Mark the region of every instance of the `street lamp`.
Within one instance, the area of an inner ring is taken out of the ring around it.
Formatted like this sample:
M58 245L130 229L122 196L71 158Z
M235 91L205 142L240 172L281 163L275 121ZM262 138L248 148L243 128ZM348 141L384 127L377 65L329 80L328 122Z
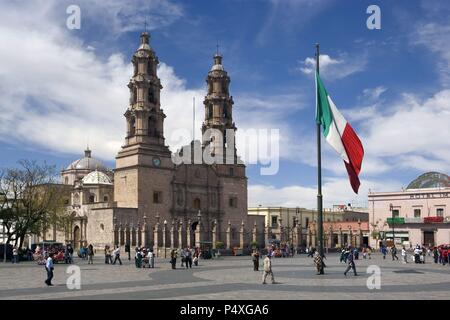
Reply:
M395 246L395 225L394 214L393 205L394 204L390 203L389 208L391 212L392 222L392 226L393 242L393 246Z

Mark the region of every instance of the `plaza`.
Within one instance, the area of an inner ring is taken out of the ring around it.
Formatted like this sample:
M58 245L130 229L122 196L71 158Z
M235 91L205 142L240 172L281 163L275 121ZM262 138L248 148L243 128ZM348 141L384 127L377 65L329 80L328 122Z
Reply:
M65 273L69 265L61 264L55 265L54 287L48 287L44 285L45 273L44 267L32 262L22 262L18 264L0 263L0 300L9 300L86 299L90 300L153 299L201 300L206 299L229 300L304 300L327 299L359 300L374 299L397 300L426 299L436 300L449 298L450 284L450 267L433 263L430 256L425 264L403 263L392 260L389 255L384 261L379 253L372 254L372 259L356 259L356 266L359 276L356 277L351 273L344 277L345 263L339 263L338 253L329 253L326 261L325 275L320 276L316 275L312 259L303 254L288 258L274 258L273 267L276 284L261 284L262 268L262 259L259 272L253 271L251 259L247 256L225 257L209 260L199 260L199 266L187 270L181 267L178 258L176 270L172 270L168 259L158 259L154 269L137 269L134 264L134 258L130 262L126 256L122 257L123 265L114 265L104 264L103 258L99 253L95 256L93 265L88 265L86 260L75 259L75 264L81 268L81 290L69 290L66 285L66 280L70 275ZM368 289L367 279L374 274L365 273L369 265L378 265L381 270L381 289Z

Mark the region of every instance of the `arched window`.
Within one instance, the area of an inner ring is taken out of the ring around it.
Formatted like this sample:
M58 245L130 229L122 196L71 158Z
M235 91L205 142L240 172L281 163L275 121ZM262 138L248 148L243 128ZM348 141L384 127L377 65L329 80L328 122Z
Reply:
M158 136L157 132L156 123L156 119L155 121L154 117L149 117L148 120L148 135L151 136L155 137Z
M136 103L138 100L138 91L136 87L134 88L133 89L133 103Z
M66 178L65 176L64 182L67 186L69 180L67 176Z
M135 117L131 117L130 122L130 136L134 136L136 132L136 130Z
M208 117L211 118L213 117L213 106L214 105L210 104L208 106Z
M94 203L95 201L95 195L94 194L90 194L89 199L89 203Z
M227 106L224 106L223 109L223 118L228 118Z
M107 195L106 194L103 198L104 203L105 202L109 202L107 201L109 200Z
M150 60L149 59L147 66L147 73L148 75L152 75L153 72L152 68L153 69L152 61Z
M148 90L148 100L150 103L154 103L156 102L155 99L154 95L153 90L154 89L150 88Z

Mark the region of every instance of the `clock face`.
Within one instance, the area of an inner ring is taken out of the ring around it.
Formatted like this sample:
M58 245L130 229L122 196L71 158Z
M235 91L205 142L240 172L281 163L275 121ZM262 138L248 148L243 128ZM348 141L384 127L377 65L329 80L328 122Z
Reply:
M158 157L154 157L153 160L153 162L154 166L159 167L161 165L161 161Z

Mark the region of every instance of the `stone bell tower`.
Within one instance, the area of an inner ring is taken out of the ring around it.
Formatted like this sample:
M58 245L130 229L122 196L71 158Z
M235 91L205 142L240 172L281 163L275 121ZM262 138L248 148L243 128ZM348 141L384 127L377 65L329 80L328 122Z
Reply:
M158 212L159 216L164 216L162 205L171 200L169 191L173 167L170 150L165 144L163 123L166 116L161 108L160 98L161 82L157 75L158 58L149 43L150 36L148 32L143 32L140 37L140 45L133 55L132 60L134 70L128 85L130 92L130 98L129 105L124 115L127 123L127 130L124 143L116 158L116 166L114 182L115 194L114 198L118 207L133 208L138 208L139 216L146 216L150 218Z
M204 101L205 111L205 120L202 127L203 139L203 147L210 149L210 154L218 159L223 159L223 163L233 164L237 161L235 141L234 137L236 128L232 115L233 103L233 98L229 93L230 78L222 65L222 56L217 52L214 56L214 64L208 73L206 80L208 91Z

